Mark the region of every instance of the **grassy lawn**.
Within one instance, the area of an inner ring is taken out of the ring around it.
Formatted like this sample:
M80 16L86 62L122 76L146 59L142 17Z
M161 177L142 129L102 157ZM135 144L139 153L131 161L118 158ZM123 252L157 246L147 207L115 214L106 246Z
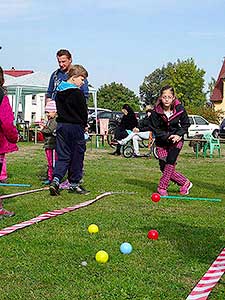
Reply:
M222 157L210 159L200 156L197 160L191 148L186 144L180 156L177 168L190 178L193 184L190 196L199 197L222 198L222 203L162 199L159 203L153 203L150 199L151 195L156 189L160 174L157 160L144 158L134 159L127 159L110 155L111 149L87 149L85 161L85 188L92 190L88 196L67 194L64 190L59 197L50 197L48 191L13 198L5 201L5 209L16 211L16 217L1 220L1 229L35 217L45 212L66 207L95 198L98 194L108 191L120 191L135 192L135 194L120 194L109 196L85 208L50 219L0 238L1 255L0 260L0 277L1 281L0 299L52 299L56 300L73 299L99 299L104 300L125 299L156 300L160 299L175 300L185 299L225 246L224 223L224 184L225 146L222 144ZM31 183L33 188L41 188L41 177L45 176L46 164L42 144L22 143L19 152L8 155L9 183ZM225 299L225 282L223 276L210 295L211 300ZM102 249L108 252L110 258L106 264L98 264L94 258L97 251ZM129 255L122 255L119 250L120 244L126 241L132 244L133 252ZM25 188L1 187L0 194L6 194L24 190ZM86 228L92 223L98 224L100 230L98 234L90 235ZM148 239L147 234L150 229L156 229L159 233L159 240L153 241ZM176 185L170 185L169 192L173 195L178 195ZM87 261L87 267L81 266L81 261Z

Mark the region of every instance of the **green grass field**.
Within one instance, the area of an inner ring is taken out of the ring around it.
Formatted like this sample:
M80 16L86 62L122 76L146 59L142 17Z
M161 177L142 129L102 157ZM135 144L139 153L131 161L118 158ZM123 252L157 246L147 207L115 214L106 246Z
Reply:
M64 190L59 197L50 197L48 191L13 198L5 201L5 208L17 212L15 217L1 220L1 229L35 217L45 212L70 206L92 199L103 192L112 191L136 192L133 194L119 194L106 197L87 207L39 223L0 238L0 277L1 281L0 299L52 299L56 300L79 299L84 300L91 299L108 300L121 299L156 300L160 299L175 300L185 299L225 246L224 215L225 146L222 144L222 157L210 159L200 156L197 160L191 148L185 145L176 168L189 177L193 184L190 196L199 197L222 198L220 203L163 199L155 204L150 199L151 195L156 189L160 174L157 160L144 158L130 159L109 155L112 149L88 149L85 158L85 188L92 190L90 195L73 195ZM41 178L45 175L46 165L44 151L41 144L21 143L19 152L8 155L9 183L31 183L33 188L41 188ZM208 298L212 300L225 299L225 282L223 276ZM109 261L105 264L98 264L95 260L95 255L98 250L106 250L109 255ZM120 244L126 241L132 244L133 250L130 255L122 255L119 250ZM1 187L0 194L7 194L23 190L27 188ZM100 230L98 234L90 235L86 229L92 223L98 224ZM159 233L159 239L155 241L147 239L149 229L156 229ZM173 195L178 195L176 185L170 185L169 192ZM81 266L81 261L87 261L87 267Z

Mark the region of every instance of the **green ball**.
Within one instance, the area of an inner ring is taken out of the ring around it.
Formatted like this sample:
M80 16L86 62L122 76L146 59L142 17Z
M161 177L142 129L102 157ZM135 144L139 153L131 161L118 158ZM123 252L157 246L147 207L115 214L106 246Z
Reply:
M95 256L96 261L99 263L106 263L108 261L109 257L108 253L106 251L102 250L101 250L97 252Z

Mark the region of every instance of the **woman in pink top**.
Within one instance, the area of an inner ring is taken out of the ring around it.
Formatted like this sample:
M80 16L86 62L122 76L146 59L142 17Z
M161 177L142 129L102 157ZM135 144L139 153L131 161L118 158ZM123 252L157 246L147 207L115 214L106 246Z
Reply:
M13 112L9 102L9 100L3 87L4 81L4 77L2 68L0 66L0 174L2 170L2 165L5 158L5 154L11 152L19 150L16 144L18 140L18 133L16 128L14 124L13 125L14 117ZM14 215L14 212L10 212L3 209L2 205L2 201L0 201L0 218L3 217L9 217Z

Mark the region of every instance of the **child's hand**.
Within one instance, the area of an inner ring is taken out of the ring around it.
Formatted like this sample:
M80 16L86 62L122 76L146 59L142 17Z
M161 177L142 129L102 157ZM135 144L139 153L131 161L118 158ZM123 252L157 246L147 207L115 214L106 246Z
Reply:
M170 135L168 139L172 141L174 143L179 142L181 140L181 136L177 135Z
M136 133L138 133L140 131L136 126L134 129L133 127L133 132Z

